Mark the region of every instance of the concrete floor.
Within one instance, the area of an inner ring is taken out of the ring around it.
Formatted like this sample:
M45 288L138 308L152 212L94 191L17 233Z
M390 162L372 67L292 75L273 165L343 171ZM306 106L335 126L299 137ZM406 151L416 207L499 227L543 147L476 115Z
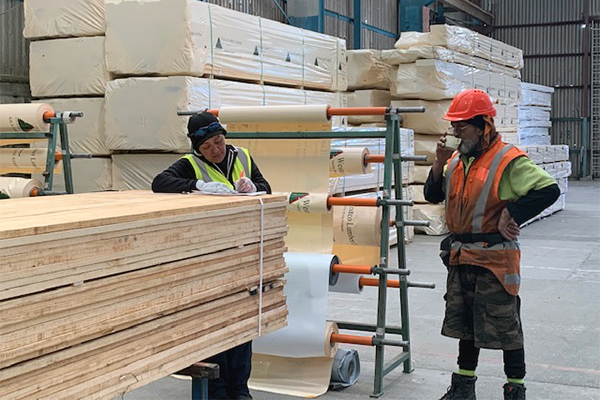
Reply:
M600 399L600 182L569 182L566 210L524 228L521 233L522 251L522 318L524 326L527 369L526 383L528 399ZM457 341L440 335L444 305L442 297L445 290L445 269L437 257L440 238L420 235L406 248L412 281L436 283L436 290L411 288L410 303L414 372L405 375L400 368L386 377L384 399L422 400L440 398L449 384L450 375L456 368ZM361 296L330 294L328 315L331 320L347 320L354 318L359 322L375 323L376 289L367 287ZM480 399L501 399L505 380L502 368L502 354L498 351L485 350L481 353L478 371L477 393ZM191 383L168 377L148 385L124 396L128 400L159 400L190 399ZM370 348L358 348L361 361L361 375L357 384L342 391L326 393L320 399L367 399L372 392L374 351ZM388 322L392 324L399 324L397 292L389 290ZM255 400L281 400L294 398L253 391ZM396 350L392 349L387 352L390 360Z

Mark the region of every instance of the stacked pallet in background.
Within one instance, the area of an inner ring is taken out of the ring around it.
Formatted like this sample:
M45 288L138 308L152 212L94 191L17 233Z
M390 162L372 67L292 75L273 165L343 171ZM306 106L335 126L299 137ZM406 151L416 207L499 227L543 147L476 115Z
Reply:
M403 116L403 126L415 130L415 154L428 156L426 161L415 167L415 181L419 184L414 190L420 203L424 201L421 194L430 166L434 161L436 143L439 137L450 130L450 123L442 119L449 107L452 99L463 90L471 88L481 89L489 94L495 104L497 115L495 119L497 130L509 139L516 134L518 126L518 115L520 71L523 65L521 50L461 27L436 24L429 33L405 32L392 50L384 50L379 53L379 59L393 66L390 72L390 82L392 106L424 106L428 110L423 114L407 114ZM444 205L419 204L414 208L415 218L430 220L430 228L417 227L416 232L438 235L446 233Z
M86 108L92 117L102 114L103 124L82 123L80 130L71 135L82 148L99 138L92 148L94 156L111 156L101 170L110 170L111 180L110 187L97 175L98 165L86 169L94 160L80 160L75 179L75 190L149 189L151 180L135 179L149 175L137 165L139 153L160 158L159 153L172 153L173 160L190 151L186 129L187 119L176 115L177 109L198 109L248 105L321 104L345 107L345 96L338 95L347 89L345 40L294 27L203 2L189 0L129 1L94 0L87 2L26 0L26 37L36 40L31 46L31 81L33 96L62 109ZM333 125L344 126L346 119L336 118ZM125 164L134 169L122 173ZM93 187L88 183L97 181L103 184ZM136 152L128 159L127 154Z
M518 143L522 145L550 145L551 141L549 130L552 125L550 118L552 95L555 88L540 85L522 82L521 85L521 101L519 109L519 122Z
M70 147L73 153L91 153L94 159L78 159L73 161L74 187L76 192L112 190L112 171L110 152L105 144L104 133L104 96L106 82L110 79L105 60L105 0L78 1L60 0L49 2L42 0L26 0L24 4L25 20L24 36L31 40L30 49L30 83L32 95L37 101L50 104L57 111L84 111L84 117L77 120L75 124L69 126ZM56 190L63 190L63 179L57 179Z
M55 197L5 200L0 206L3 217L0 223L0 309L3 316L0 331L0 397L14 399L37 398L111 398L177 371L207 357L258 337L259 328L263 334L284 327L287 313L282 279L286 270L283 254L286 250L283 239L286 233L285 202L282 197L263 197L264 210L257 198L156 194L145 192L108 192ZM262 275L263 290L261 311L258 286ZM235 235L230 234L233 224L237 227ZM52 218L46 212L53 209Z
M552 177L556 179L560 189L560 197L553 205L549 207L540 214L529 221L525 222L528 224L534 221L551 215L566 208L566 196L568 189L568 178L572 172L572 166L569 160L569 149L568 145L530 145L526 146L518 146L528 154L532 161L548 172Z

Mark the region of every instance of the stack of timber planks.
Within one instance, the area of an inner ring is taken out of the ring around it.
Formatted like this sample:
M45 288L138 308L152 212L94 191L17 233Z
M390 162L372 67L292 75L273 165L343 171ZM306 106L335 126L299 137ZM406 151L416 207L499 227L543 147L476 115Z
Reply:
M143 191L129 191L4 200L0 205L0 316L0 398L102 398L109 399L175 372L203 359L258 337L260 322L262 335L286 325L287 312L283 287L286 224L284 197L262 196L262 206L258 198L160 194ZM263 296L258 289L261 281L261 258Z

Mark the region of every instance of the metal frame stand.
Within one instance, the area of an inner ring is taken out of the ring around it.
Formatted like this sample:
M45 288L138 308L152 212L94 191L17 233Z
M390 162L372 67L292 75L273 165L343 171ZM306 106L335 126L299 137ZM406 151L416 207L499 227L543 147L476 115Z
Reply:
M49 132L32 132L26 133L4 132L0 132L0 139L16 140L27 139L45 139L48 141L46 167L43 173L44 179L44 190L35 194L39 196L44 195L74 194L71 158L91 158L90 154L79 154L75 155L71 154L69 146L67 124L74 122L75 118L84 116L82 112L64 112L66 113L55 112L55 116L46 121L50 124ZM53 191L54 175L54 169L56 165L56 147L59 135L61 144L63 168L63 172L65 183L65 192Z
M413 206L412 201L402 200L402 161L424 161L424 156L401 156L400 128L401 112L425 112L423 107L409 107L405 108L390 108L386 115L387 127L385 131L356 131L270 132L227 132L228 139L334 139L357 138L384 138L386 143L384 166L383 196L377 200L377 205L382 207L381 234L381 247L379 264L372 268L371 272L379 276L377 312L376 325L336 321L340 329L375 333L371 342L376 351L374 388L371 397L380 397L383 393L383 378L402 363L404 372L409 373L413 370L411 356L408 287L435 288L434 284L408 282L407 277L410 273L406 264L404 226L429 226L427 221L408 221L404 219L403 206ZM386 322L387 298L387 283L388 275L399 275L399 291L401 326L388 326ZM394 224L398 230L398 267L390 267L389 247L389 233L391 210L392 205L396 207ZM403 352L385 365L385 346L403 347ZM385 336L389 334L400 335L402 340L390 340ZM193 115L196 111L179 111L177 115ZM391 198L393 177L396 183L394 187L395 200Z

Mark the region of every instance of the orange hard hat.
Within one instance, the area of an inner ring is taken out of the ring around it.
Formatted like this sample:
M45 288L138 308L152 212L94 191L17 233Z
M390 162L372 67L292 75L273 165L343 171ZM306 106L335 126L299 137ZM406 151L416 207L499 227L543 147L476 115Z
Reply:
M487 115L491 117L496 116L496 111L488 94L483 91L476 89L468 89L458 94L453 100L446 114L443 118L449 121L462 121L471 119L478 115Z

